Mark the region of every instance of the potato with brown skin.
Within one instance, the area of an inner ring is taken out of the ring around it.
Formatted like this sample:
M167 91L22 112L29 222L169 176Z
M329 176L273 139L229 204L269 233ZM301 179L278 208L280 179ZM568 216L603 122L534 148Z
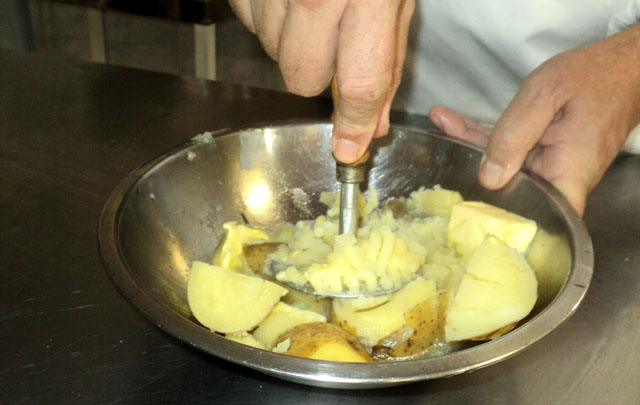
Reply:
M349 322L343 319L341 319L336 315L335 311L332 306L330 317L330 321L342 329L355 336L357 336L357 332L356 328L349 324Z
M421 319L437 318L438 308L436 306L428 311L424 311L423 302L431 298L438 302L438 294L435 281L418 278L408 284L402 289L390 295L377 297L366 300L359 299L334 300L332 304L332 322L359 337L363 344L369 347L376 346L380 341L388 337L405 326L409 326L416 331L424 326L419 323ZM406 323L410 315L413 319L413 326ZM426 336L431 332L426 331ZM434 313L428 316L428 312Z
M279 302L271 311L268 315L251 334L269 350L273 348L279 336L283 333L301 324L316 322L326 322L326 317L313 311L304 310L288 305L283 302Z
M368 362L372 361L371 357L364 347L357 338L338 326L328 323L317 322L302 324L297 326L282 334L276 341L276 348L286 345L288 340L288 348L281 352L289 355L321 360L348 362Z
M404 314L405 321L405 325L393 334L387 337L382 339L373 347L372 356L378 359L389 359L400 360L413 358L426 352L440 333L439 315L440 303L439 294L426 300L416 305L408 312Z
M243 244L242 251L248 265L254 273L264 275L265 273L270 274L270 272L263 271L266 261L268 255L276 251L282 243L276 242L265 242L267 243L251 244Z
M445 290L439 290L438 293L439 302L438 321L438 332L437 339L444 341L445 337L444 336L444 327L446 323L446 316L448 309L450 299L450 295L449 291Z
M406 202L404 200L394 199L390 199L386 201L386 202L382 209L382 210L386 210L386 209L390 210L393 214L394 218L399 219L403 218L408 215L408 211L406 206Z

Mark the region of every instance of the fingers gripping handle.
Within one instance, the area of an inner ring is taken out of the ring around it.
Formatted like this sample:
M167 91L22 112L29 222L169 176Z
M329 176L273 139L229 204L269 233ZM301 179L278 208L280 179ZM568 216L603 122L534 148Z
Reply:
M339 226L339 234L350 233L355 235L358 225L359 214L358 197L359 185L365 178L365 165L371 153L367 150L357 161L349 164L344 164L336 160L336 175L337 179L341 184L340 203ZM334 111L337 110L338 102L338 89L335 74L330 84L334 107Z

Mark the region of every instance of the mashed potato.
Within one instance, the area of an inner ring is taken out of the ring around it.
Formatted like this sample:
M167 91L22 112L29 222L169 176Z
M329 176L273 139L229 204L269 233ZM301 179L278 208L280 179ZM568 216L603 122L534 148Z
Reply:
M395 200L395 212L389 205L379 209L376 190L369 190L369 199L360 196L360 225L356 235L348 234L339 235L339 200L336 193L323 193L320 200L329 206L327 215L308 221L300 221L294 226L286 226L271 239L284 244L270 258L287 266L276 274L276 279L302 286L308 284L318 293L355 293L398 288L415 278L425 266L434 267L433 262L445 257L448 262L457 257L447 244L448 215L452 205L463 200L458 193L437 187L433 189L421 189L411 194L408 199Z

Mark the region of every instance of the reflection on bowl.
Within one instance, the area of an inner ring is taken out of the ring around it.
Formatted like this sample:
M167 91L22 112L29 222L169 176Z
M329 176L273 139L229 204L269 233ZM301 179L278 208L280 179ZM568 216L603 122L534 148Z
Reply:
M377 188L381 202L391 197L405 196L422 186L430 187L436 184L459 191L466 200L481 200L535 220L541 228L530 249L528 258L539 279L539 299L533 311L519 327L500 338L440 357L402 362L350 364L296 358L253 348L230 341L211 332L196 322L187 306L186 287L189 265L194 260L209 261L221 235L222 223L233 220L242 221L243 214L254 227L271 228L280 223L312 218L323 212L324 208L318 201L320 192L338 190L330 147L331 124L319 122L297 122L221 131L213 134L213 138L202 136L147 163L129 175L114 191L106 203L100 221L99 235L101 252L105 266L114 283L126 298L145 316L170 334L211 354L281 378L312 385L347 388L376 387L449 376L477 369L505 359L544 337L572 314L584 296L591 280L593 261L591 240L582 221L559 193L539 177L520 172L503 190L487 191L475 181L482 153L477 149L432 132L410 128L393 127L387 137L374 141L366 188Z

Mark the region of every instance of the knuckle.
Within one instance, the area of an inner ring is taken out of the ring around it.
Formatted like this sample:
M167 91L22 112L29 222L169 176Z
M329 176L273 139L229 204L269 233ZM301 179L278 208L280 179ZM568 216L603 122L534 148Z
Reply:
M286 87L289 92L305 97L311 97L320 94L325 88L324 84L317 80L312 80L310 75L295 74L288 73L284 70L282 70L283 79Z
M327 5L327 4L326 0L292 0L292 4L310 10L314 10Z
M294 51L289 48L284 46L279 46L278 61L280 71L287 90L295 94L307 97L315 96L321 93L327 86L331 77L333 70L329 68L331 65L331 61L315 56L311 56Z
M346 80L339 89L341 99L355 106L360 106L364 107L368 105L379 103L387 93L389 90L389 85L378 78L368 77Z
M285 85L288 91L292 93L305 97L311 97L316 96L322 92L324 88L323 88L312 83L302 83L295 81L289 81L285 80Z

